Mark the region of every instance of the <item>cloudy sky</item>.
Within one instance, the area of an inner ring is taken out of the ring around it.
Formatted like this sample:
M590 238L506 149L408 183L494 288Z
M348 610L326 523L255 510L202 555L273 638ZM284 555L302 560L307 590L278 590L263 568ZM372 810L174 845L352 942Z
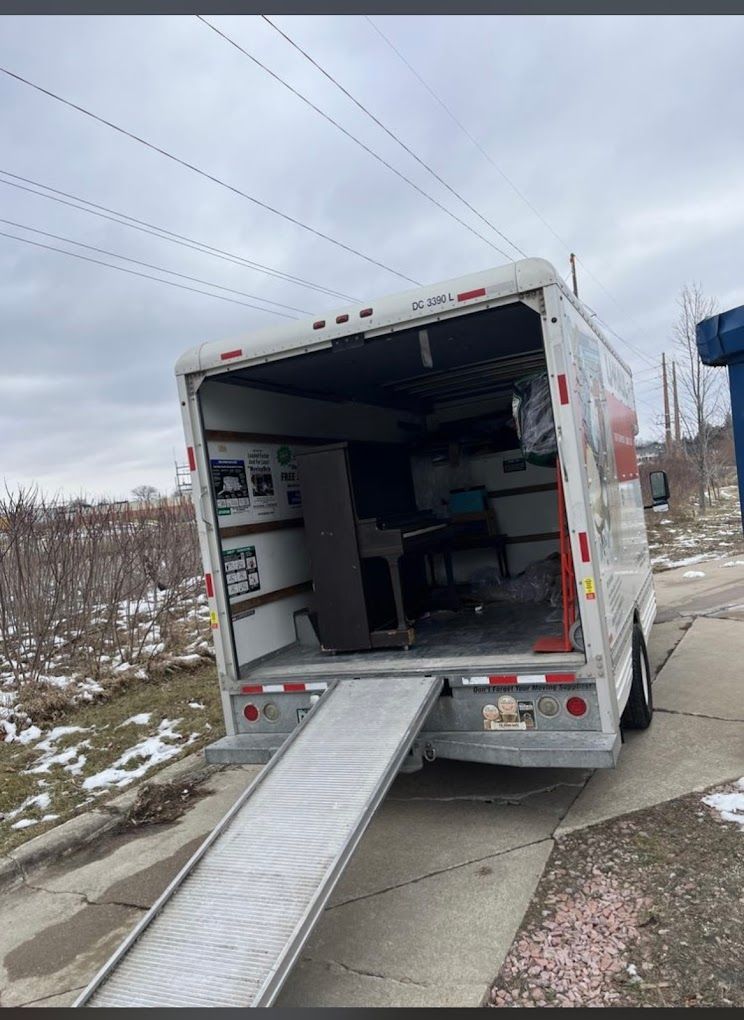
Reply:
M519 248L568 270L567 244L579 254L581 297L628 342L616 345L634 369L643 436L657 432L661 389L653 364L668 350L676 296L685 281L697 281L725 307L744 303L744 134L740 129L744 76L741 58L743 18L645 17L378 17L373 20L489 155L487 160L364 17L276 17L274 21ZM0 21L0 65L126 129L408 277L428 283L503 263L516 252L421 167L269 25L250 16L213 18L214 23L368 146L489 240L483 241L416 192L194 17L6 17ZM267 311L158 283L0 235L0 425L3 437L2 474L9 485L37 482L47 491L125 496L141 482L172 489L174 457L184 460L173 364L183 350L203 340L228 337L281 319ZM0 79L0 231L252 304L251 295L315 314L345 303L322 292L147 234L7 185L12 173L329 289L366 299L409 287L404 281L5 75ZM31 232L29 227L160 267L157 271ZM165 273L165 269L208 282L196 283Z

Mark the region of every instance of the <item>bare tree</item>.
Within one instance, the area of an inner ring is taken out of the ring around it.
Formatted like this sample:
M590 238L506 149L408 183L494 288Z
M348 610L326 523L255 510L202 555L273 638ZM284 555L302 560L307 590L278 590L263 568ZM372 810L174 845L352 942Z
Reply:
M136 499L145 503L149 503L158 497L159 493L156 487L148 484L143 484L133 488L132 493Z
M700 284L684 284L677 301L679 315L672 328L673 339L680 355L679 376L681 389L680 411L686 438L685 444L696 468L698 501L701 511L709 504L712 466L711 443L712 429L723 419L726 409L722 373L718 369L704 365L699 356L696 341L696 324L716 313L717 305L715 299L705 296Z

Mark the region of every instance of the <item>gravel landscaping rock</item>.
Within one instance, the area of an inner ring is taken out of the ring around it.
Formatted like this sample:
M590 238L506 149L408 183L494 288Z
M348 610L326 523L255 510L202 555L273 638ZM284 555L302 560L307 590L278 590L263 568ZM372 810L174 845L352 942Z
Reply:
M744 898L744 835L736 821L727 821L696 793L567 836L557 843L529 909L490 993L489 1004L494 1007L579 1006L744 1006L744 932L741 921ZM734 784L707 793L742 791Z

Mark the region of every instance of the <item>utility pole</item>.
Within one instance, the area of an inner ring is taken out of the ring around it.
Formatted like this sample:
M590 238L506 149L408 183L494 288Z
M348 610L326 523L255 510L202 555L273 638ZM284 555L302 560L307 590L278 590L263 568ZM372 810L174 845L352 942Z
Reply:
M671 450L672 440L669 398L667 372L665 354L662 352L662 373L665 429L665 446L667 454Z
M576 257L574 253L570 253L570 261L572 277L572 282L574 295L578 297L577 273L576 272Z
M675 428L675 442L678 446L681 442L681 427L678 394L676 372L676 362L672 361L672 379L673 401Z

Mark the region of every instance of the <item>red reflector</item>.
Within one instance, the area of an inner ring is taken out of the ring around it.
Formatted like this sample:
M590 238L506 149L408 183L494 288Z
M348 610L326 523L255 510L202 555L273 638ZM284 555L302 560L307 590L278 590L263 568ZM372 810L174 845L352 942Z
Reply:
M587 713L587 703L581 697L570 697L566 703L566 710L573 716L580 717Z
M345 323L349 321L349 314L343 314L336 317L336 323L339 324Z
M259 718L260 712L256 705L249 703L244 706L243 714L247 721L254 722Z
M313 329L315 330L319 329L324 328L326 324L325 320L319 320L313 323Z
M367 308L360 311L360 317L368 317L372 316L373 312L373 308Z
M546 683L575 683L576 678L575 674L567 673L545 673Z
M517 685L517 675L497 675L495 676L489 676L488 679L489 685L493 686L498 685Z
M213 581L211 573L205 573L206 592L208 597L214 597L214 592Z
M480 288L478 289L458 294L457 299L459 301L464 301L480 297L486 297L486 288Z
M242 356L242 349L236 349L231 351L223 352L220 356L220 360L227 360Z
M187 449L187 453L189 468L191 472L196 471L196 464L194 450L190 445Z
M590 563L590 553L588 540L588 536L586 532L579 532L579 540L581 559L584 563Z
M262 693L263 689L262 685L246 685L241 688L241 692L245 694L258 693Z
M284 683L283 686L285 692L302 691L306 689L304 683Z
M566 374L559 374L557 377L559 391L560 403L566 406L569 402L569 398Z

